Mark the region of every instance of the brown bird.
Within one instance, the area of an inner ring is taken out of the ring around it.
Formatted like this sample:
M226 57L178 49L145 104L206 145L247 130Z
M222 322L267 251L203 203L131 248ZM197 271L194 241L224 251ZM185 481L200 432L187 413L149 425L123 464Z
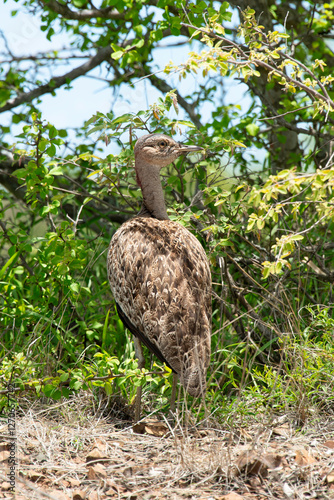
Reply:
M211 276L208 261L203 248L194 235L181 225L168 218L160 176L160 169L174 161L181 155L203 149L196 146L188 146L180 144L164 134L148 134L137 140L134 150L135 156L135 167L137 182L142 191L143 201L139 214L122 225L112 237L107 258L109 282L115 299L118 313L121 320L134 336L138 364L141 369L145 364L140 341L145 345L180 378L180 382L191 396L202 396L206 389L206 375L210 359L211 345ZM137 394L135 419L139 419L141 394L140 389ZM174 376L171 408L174 407L176 380Z

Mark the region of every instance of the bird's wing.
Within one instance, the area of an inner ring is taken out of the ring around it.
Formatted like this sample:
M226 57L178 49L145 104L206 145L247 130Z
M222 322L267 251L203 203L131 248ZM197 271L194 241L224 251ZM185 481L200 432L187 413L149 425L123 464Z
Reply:
M142 333L139 329L134 326L124 313L118 303L116 301L116 306L119 317L123 323L125 327L145 345L152 353L156 355L159 360L164 363L175 373L173 369L169 364L156 345L151 342L146 335Z

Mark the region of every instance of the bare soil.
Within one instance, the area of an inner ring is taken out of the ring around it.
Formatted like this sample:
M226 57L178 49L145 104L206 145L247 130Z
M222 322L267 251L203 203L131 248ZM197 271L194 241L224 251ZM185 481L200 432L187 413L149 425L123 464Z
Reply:
M16 412L16 467L15 494L11 489L8 475L12 438L4 421L0 421L0 498L76 500L121 499L138 500L172 499L224 500L305 499L334 499L334 418L322 416L307 421L303 428L296 429L288 416L248 423L246 427L236 423L233 429L211 424L207 428L168 423L164 417L148 419L137 425L111 417L99 417L75 403L67 401L52 405L38 405Z

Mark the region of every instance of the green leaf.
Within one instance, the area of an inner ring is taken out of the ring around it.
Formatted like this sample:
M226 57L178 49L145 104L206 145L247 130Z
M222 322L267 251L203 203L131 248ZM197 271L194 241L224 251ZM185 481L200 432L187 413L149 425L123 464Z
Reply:
M38 145L39 151L44 152L47 147L49 143L49 141L43 139L41 140L40 141Z
M278 261L276 264L275 270L278 275L282 269L283 264L282 261Z
M120 59L124 55L124 51L116 51L111 54L112 59L116 60L116 61Z
M269 276L270 272L270 267L266 267L263 271L263 278L267 278Z
M69 269L67 265L64 263L62 263L58 268L58 273L61 275L65 275L69 273Z
M113 391L111 383L108 381L106 382L105 382L104 386L107 396L109 396L113 394Z
M61 167L59 166L57 166L53 168L49 171L49 174L54 176L63 175L63 171Z
M250 123L252 124L248 124L246 127L247 132L252 136L256 136L258 134L260 129L259 126L254 123Z
M103 124L99 125L98 125L94 127L87 132L87 135L89 135L97 131L99 131L105 129L105 125Z
M69 388L67 387L62 387L61 390L62 396L67 399L69 398L70 392Z
M293 235L289 238L293 241L298 241L304 239L304 236L303 236L299 234L294 234L296 235Z
M138 49L139 48L143 47L145 42L144 43L144 39L141 39L141 40L134 44L134 47L135 45Z
M80 389L82 387L83 383L81 380L76 380L76 381L70 384L73 389L76 390Z
M93 116L88 120L85 122L85 126L87 127L93 123L95 123L98 119L99 117L96 115Z
M51 397L51 395L54 389L54 386L50 384L46 384L43 388L42 390L44 394L48 397Z
M78 283L74 282L72 282L70 286L70 289L75 293L79 293L80 291L80 287Z
M111 125L115 125L117 124L124 123L132 119L133 118L133 114L131 113L126 113L117 118L111 122Z
M0 278L2 278L5 272L11 264L15 262L21 252L21 250L19 250L10 257L10 258L5 264L0 271Z
M186 126L190 128L196 129L196 127L191 121L183 120L177 120L176 124L178 125L182 125Z
M56 388L51 392L49 397L50 397L55 400L59 400L62 396L62 391L57 388Z
M73 1L73 5L77 8L80 9L84 7L87 3L87 0L71 0Z
M57 135L57 129L53 126L51 126L49 130L49 138L52 139L56 137Z
M45 152L51 157L53 157L56 153L56 148L54 144L51 144L46 150Z
M50 205L46 205L44 206L43 206L39 212L40 216L43 217L50 212L51 208L51 206Z
M60 375L60 380L61 382L65 382L67 381L69 377L69 373L67 372L65 372Z
M28 173L26 168L20 168L22 169L18 169L14 171L13 175L14 175L18 178L23 178L27 176L27 172Z

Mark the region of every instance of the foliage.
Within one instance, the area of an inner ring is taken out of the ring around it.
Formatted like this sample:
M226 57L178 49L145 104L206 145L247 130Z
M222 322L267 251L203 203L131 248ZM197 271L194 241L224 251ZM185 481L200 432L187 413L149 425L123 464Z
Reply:
M144 384L147 405L150 397L166 406L171 389L170 372L158 364L141 372L137 368L132 345L114 308L106 273L105 254L113 231L139 210L141 199L133 169L133 142L142 132L163 132L173 135L188 132L187 141L205 147L205 154L180 159L166 170L163 180L169 216L194 232L204 246L211 264L214 288L213 309L212 363L208 376L207 403L216 415L228 413L242 391L240 412L251 412L268 405L274 412L296 407L305 417L309 404L332 410L333 345L333 282L334 278L333 199L334 173L332 147L333 122L332 53L325 41L331 30L332 3L296 2L292 11L289 2L268 1L268 9L261 13L256 2L194 2L185 10L181 1L101 3L99 10L83 2L66 4L52 0L36 3L18 0L29 10L36 8L42 15L42 28L50 40L57 30L69 32L75 42L67 55L61 51L27 58L14 57L9 50L1 68L0 112L12 111L12 124L23 126L13 146L9 128L2 127L1 165L0 260L0 379L4 387L13 379L18 392L31 391L56 399L83 389L97 393L102 388L109 397L118 394L132 403L137 384ZM39 97L65 86L71 92L70 82L97 67L108 74L110 86L116 90L144 77L164 95L147 108L115 116L112 110L95 113L77 131L74 143L66 130L45 121L39 108ZM172 34L177 40L192 39L192 50L183 65L167 64L162 77L154 73L155 48ZM226 103L221 98L223 81L241 82L248 91L249 107ZM74 65L79 53L87 60L63 76L54 76L68 55ZM198 88L192 95L182 96L182 80L196 74ZM233 6L241 5L239 26L231 27ZM174 91L169 75L177 73L181 82ZM53 77L45 82L45 70L49 68Z

